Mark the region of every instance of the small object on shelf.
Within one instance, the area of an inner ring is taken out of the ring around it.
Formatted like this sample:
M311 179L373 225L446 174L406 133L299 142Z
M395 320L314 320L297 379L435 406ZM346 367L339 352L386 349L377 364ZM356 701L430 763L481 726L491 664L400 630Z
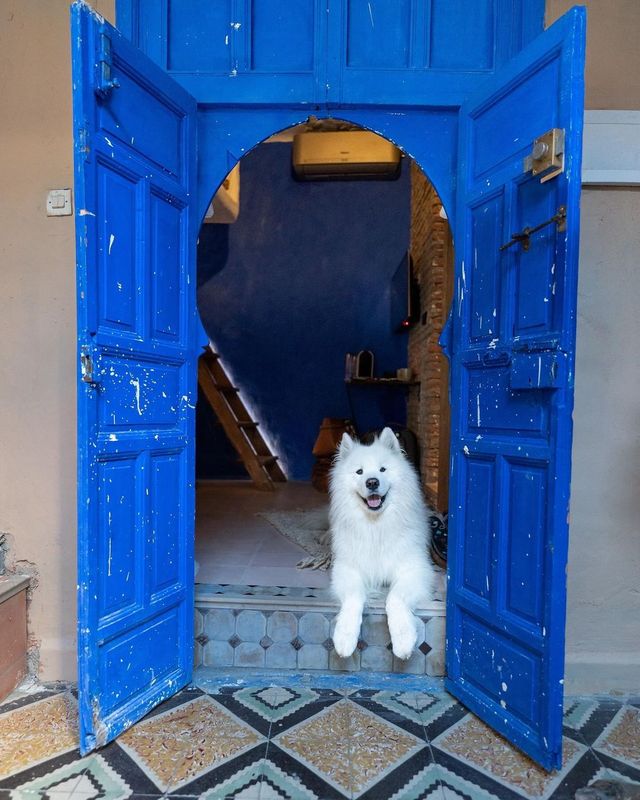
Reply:
M372 352L368 350L362 350L357 354L356 361L355 378L373 378L374 362L374 356Z
M345 381L350 381L354 376L356 368L356 355L351 353L347 353L345 357Z
M420 381L414 380L400 380L395 376L393 377L380 377L362 378L354 377L344 382L349 385L390 386L401 386L408 387L420 385Z
M396 375L397 379L403 382L407 382L411 381L413 373L412 374L412 369L407 367L397 369Z

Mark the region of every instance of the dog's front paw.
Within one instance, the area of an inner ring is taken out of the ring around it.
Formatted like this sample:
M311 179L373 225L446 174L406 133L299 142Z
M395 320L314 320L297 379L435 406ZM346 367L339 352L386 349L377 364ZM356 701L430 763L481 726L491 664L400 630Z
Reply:
M351 656L357 647L358 636L358 632L351 629L347 625L337 622L333 637L334 648L339 657L343 658L347 658Z
M408 618L400 624L394 626L391 631L392 645L392 649L395 656L402 660L408 660L411 656L417 643L417 632L415 623L412 618Z

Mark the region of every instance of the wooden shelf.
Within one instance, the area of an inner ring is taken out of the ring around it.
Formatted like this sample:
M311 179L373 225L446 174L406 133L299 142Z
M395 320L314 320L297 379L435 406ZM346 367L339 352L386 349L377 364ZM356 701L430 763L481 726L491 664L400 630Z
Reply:
M420 381L402 381L396 378L384 378L374 377L372 378L353 378L344 382L348 385L365 385L374 386L397 387L408 387L420 385Z

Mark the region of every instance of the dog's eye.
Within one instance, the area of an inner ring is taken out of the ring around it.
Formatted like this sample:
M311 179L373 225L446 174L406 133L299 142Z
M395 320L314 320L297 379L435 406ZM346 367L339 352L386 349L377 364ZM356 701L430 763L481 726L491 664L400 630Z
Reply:
M361 475L363 474L363 469L361 468L356 471L356 474Z
M381 467L380 470L380 472L385 472L386 470L386 468L385 467Z

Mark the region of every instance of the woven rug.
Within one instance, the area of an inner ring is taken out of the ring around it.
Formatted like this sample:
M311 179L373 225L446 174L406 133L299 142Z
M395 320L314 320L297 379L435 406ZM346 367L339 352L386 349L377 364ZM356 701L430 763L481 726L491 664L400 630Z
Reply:
M288 539L302 548L309 554L309 558L301 560L297 565L297 569L316 569L327 570L331 564L328 511L328 506L323 506L315 509L280 512L261 512L257 515L264 518L277 530Z

